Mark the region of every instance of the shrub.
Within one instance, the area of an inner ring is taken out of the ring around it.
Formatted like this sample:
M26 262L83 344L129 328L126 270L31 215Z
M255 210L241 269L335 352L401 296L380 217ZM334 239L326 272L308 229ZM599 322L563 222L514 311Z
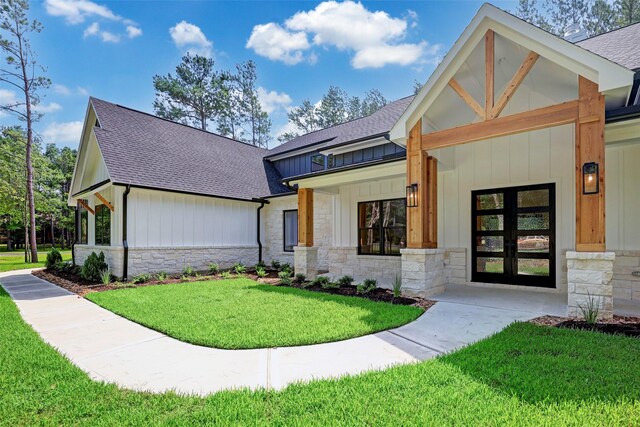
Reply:
M228 271L224 271L221 273L221 277L224 279L231 279L233 277L231 273Z
M151 280L151 275L148 273L144 273L137 275L132 278L131 282L135 284L138 284L147 282Z
M188 264L183 268L182 273L182 275L188 277L194 276L195 274L195 270L191 267L192 266Z
M282 271L280 272L279 272L278 276L280 280L280 284L286 285L290 285L292 281L291 278L290 272L286 271Z
M341 277L337 282L339 286L349 286L353 284L354 278L348 275L344 275L346 276Z
M80 271L80 276L87 281L98 282L101 280L101 274L103 270L108 269L108 266L105 261L105 257L103 251L98 255L93 251L86 259Z
M240 275L245 273L246 272L246 268L242 263L238 262L239 263L234 264L233 268L236 274Z
M57 271L66 272L72 272L77 268L69 261L59 261L54 264L53 269Z
M54 268L57 263L59 263L63 262L62 257L62 256L58 250L54 247L47 253L46 257L45 266L48 270Z
M162 271L161 271L157 273L156 272L155 279L162 282L167 280L168 279L168 275L166 272Z
M591 296L587 290L587 302L583 305L578 303L578 306L586 323L592 326L595 326L597 322L599 313L599 301L597 302L595 298Z
M321 285L323 289L336 289L340 288L340 284L336 282L329 281L325 283L324 283Z
M295 274L295 280L294 278L295 283L299 284L303 284L306 280L306 275L302 273L299 273Z
M106 269L102 271L100 275L100 280L103 285L107 285L111 283L112 277L111 271L107 269Z
M324 287L328 282L330 282L329 278L326 276L318 276L312 281L313 285L316 285Z
M272 260L271 263L272 270L273 269L279 271L281 267L281 266L280 262L276 260Z
M266 263L262 260L261 260L255 265L255 269L262 268L264 271L266 268Z
M267 276L267 273L264 267L258 266L257 265L255 270L258 277L262 278Z
M289 263L285 263L280 265L279 271L283 271L282 272L286 271L290 273L293 271L293 270L290 264Z
M210 274L215 275L219 273L220 269L218 264L216 263L210 263L208 269Z
M400 297L401 295L402 282L400 276L396 275L394 281L392 285L393 293L394 298Z
M366 294L376 289L377 285L377 281L374 279L365 279L362 283L357 285L357 292L361 294Z

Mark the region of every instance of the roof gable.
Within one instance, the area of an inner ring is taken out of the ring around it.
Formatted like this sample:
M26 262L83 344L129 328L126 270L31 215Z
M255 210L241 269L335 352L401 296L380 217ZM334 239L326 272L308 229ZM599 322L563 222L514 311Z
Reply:
M616 102L625 102L633 81L633 72L604 58L551 34L489 4L485 3L450 50L391 130L390 137L395 142L404 143L410 128L427 110L442 92L446 90L449 82L460 69L471 54L482 41L487 31L492 30L501 37L539 55L546 60L563 68L597 83L600 91L606 93Z

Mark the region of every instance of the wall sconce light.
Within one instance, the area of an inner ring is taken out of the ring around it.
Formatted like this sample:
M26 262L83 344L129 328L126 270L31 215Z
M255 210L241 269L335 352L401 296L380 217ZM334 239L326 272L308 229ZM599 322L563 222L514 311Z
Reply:
M595 162L584 163L582 170L583 174L583 194L597 194L599 191L599 164Z
M418 183L414 183L406 187L406 206L409 207L417 207L418 205Z

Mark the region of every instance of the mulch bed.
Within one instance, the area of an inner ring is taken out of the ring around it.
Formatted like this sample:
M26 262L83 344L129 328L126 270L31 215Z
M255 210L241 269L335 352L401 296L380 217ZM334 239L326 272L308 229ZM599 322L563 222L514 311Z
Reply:
M288 286L311 291L364 298L370 300L400 305L411 305L423 308L426 312L436 302L418 297L394 297L392 291L387 289L377 288L366 294L359 294L355 286L351 285L338 288L323 288L319 285L312 285L305 287L299 284L281 285L276 271L268 271L268 275L262 279L250 272L246 273L243 277L265 284L277 286ZM134 284L130 282L122 283L115 282L108 285L98 284L84 280L77 274L70 272L51 270L36 270L31 273L35 276L46 280L82 297L90 293L119 289L180 283L186 283L180 276L173 276L162 282L154 280L143 283ZM187 282L215 280L222 280L221 275L190 277Z
M535 324L560 328L594 331L615 335L624 335L626 336L640 338L640 317L627 317L614 315L612 320L605 322L599 322L594 325L588 323L581 319L555 316L544 316L533 319L530 322Z

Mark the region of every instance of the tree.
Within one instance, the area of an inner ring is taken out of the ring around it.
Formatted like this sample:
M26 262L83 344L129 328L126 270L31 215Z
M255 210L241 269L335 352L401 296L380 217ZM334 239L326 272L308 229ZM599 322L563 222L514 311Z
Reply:
M25 213L26 189L26 169L24 161L26 145L23 129L17 127L10 127L1 129L0 136L0 177L0 210L1 214L0 220L7 237L7 249L11 250L18 238L17 233L26 229L23 219Z
M226 75L215 71L213 59L187 53L182 59L182 63L176 67L176 77L169 74L162 76L157 75L153 77L153 84L157 95L153 105L155 113L161 117L198 127L207 131L209 121L213 121L217 119L224 107L224 100L226 96L224 82Z
M545 17L538 8L537 4L537 0L519 0L518 6L515 12L515 15L522 19L539 27L546 30L550 30L550 26Z
M74 168L77 151L67 147L59 148L52 144L48 144L44 151L42 171L45 172L40 180L42 187L42 192L48 195L46 209L44 213L48 218L48 222L50 227L52 244L56 241L54 231L57 227L60 232L60 243L63 248L70 242L74 223L74 210L67 205L67 200L70 189L72 176Z
M577 24L580 28L585 29L590 17L590 5L588 0L547 0L547 10L549 18L550 30L557 35L563 36L567 27L573 24Z
M617 25L622 26L630 25L640 21L640 0L616 0L614 6L616 14L616 21Z
M267 113L263 111L257 95L257 75L255 63L250 60L236 66L237 73L234 79L236 84L231 96L237 97L237 101L231 103L236 106L236 110L245 129L243 134L239 138L256 146L267 147L268 143L271 139L271 122Z
M33 135L33 123L40 119L41 115L33 110L40 102L38 90L50 86L50 80L39 74L45 71L37 62L28 37L30 33L40 33L44 26L37 20L29 21L27 14L30 4L25 0L3 0L0 10L0 47L5 55L5 66L0 69L0 81L9 85L18 90L21 95L20 99L0 106L0 110L14 114L21 120L26 121L26 145L25 154L26 176L26 193L29 223L28 231L31 258L31 262L38 262L38 257L36 239L36 225L35 206L33 188L33 166L32 161Z
M616 13L615 8L604 0L595 0L591 6L589 15L586 21L585 28L590 35L595 35L610 31L617 27Z

